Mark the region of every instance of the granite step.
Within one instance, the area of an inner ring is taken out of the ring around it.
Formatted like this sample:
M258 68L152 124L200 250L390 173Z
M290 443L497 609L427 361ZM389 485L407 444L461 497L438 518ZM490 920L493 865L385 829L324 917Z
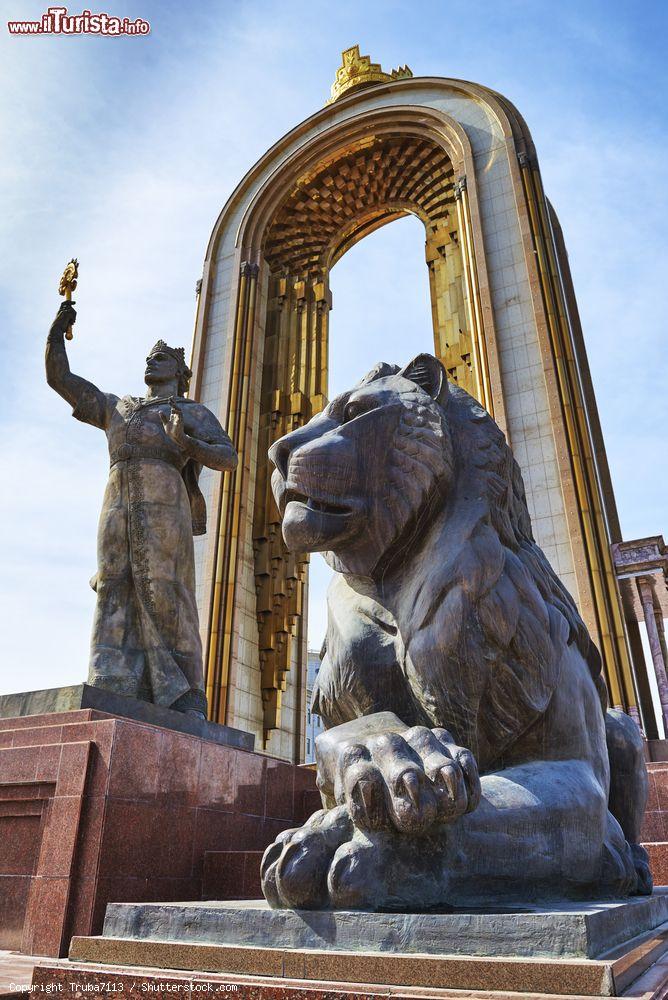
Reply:
M583 959L545 959L384 953L330 951L225 945L212 945L159 941L74 937L70 949L70 960L78 964L83 962L106 966L197 971L201 973L225 973L229 975L249 975L273 979L278 985L287 978L314 985L335 982L368 988L415 987L431 990L492 990L492 994L512 992L522 995L575 996L597 997L618 995L614 979L614 961Z
M196 1000L204 995L227 993L250 1000L364 1000L383 997L393 1000L527 1000L527 994L513 991L498 991L492 988L481 990L459 990L389 985L375 986L362 983L327 981L316 982L286 977L280 979L255 975L195 974L169 969L128 968L71 962L67 968L57 965L37 965L33 979L34 993L56 992L70 1000L81 1000L82 995L118 992L131 999L167 993L176 994L186 1000ZM595 1000L592 996L578 995L531 993L532 1000ZM641 1000L658 1000L658 995L644 991Z

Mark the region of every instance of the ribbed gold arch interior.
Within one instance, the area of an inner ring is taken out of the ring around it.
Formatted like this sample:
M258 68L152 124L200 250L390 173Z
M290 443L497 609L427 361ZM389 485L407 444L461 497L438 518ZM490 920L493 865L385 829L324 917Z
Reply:
M377 220L389 221L407 212L415 213L434 231L451 223L455 200L455 180L453 166L445 150L430 139L418 136L385 134L380 136L368 136L322 161L316 168L298 179L293 189L279 207L265 233L263 253L272 270L284 269L303 278L319 274L324 266L330 266L351 246L370 231L369 224Z
M425 249L431 295L435 349L452 379L481 399L481 367L476 361L475 318L471 309L470 273L459 236L464 229L461 201L463 186L445 149L430 136L385 132L366 136L326 156L297 178L269 218L261 245L262 256L270 270L264 352L258 454L265 454L274 441L307 421L327 403L329 284L329 270L349 249L375 229L409 213L418 216L425 226ZM280 725L281 700L291 666L299 668L306 655L305 610L308 557L288 553L282 540L279 515L273 502L266 463L259 463L255 494L253 535L265 736Z

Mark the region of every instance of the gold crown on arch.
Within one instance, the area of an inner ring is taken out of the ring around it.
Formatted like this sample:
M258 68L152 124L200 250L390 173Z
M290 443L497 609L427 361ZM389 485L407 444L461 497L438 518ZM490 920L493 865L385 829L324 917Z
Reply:
M351 90L374 84L391 82L397 80L412 78L413 74L407 65L394 69L389 73L383 71L380 63L371 63L369 55L360 55L359 45L355 45L342 52L342 64L337 71L335 80L331 88L331 96L327 103L332 103Z

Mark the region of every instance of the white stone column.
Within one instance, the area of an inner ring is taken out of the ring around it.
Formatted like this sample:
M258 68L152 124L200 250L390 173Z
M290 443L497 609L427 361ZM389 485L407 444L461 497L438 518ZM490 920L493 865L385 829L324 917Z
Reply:
M636 583L643 610L651 654L654 666L665 731L668 736L668 667L665 656L666 643L663 627L663 620L657 610L654 599L653 581L651 577L641 576L636 578Z

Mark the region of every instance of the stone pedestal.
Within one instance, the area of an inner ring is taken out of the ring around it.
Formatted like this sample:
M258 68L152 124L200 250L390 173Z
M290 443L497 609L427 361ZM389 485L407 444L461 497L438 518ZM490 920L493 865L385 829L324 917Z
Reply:
M111 692L83 683L78 685L4 695L0 695L0 719L20 718L75 711L79 709L94 709L109 715L118 716L192 735L223 745L237 746L247 750L254 750L254 738L252 734L141 700Z
M99 933L109 901L201 900L207 852L236 855L262 851L282 829L301 823L314 808L315 773L236 746L87 708L46 714L0 719L0 947L37 955L56 956L66 954L71 936ZM227 882L228 895L244 897L244 867L231 868Z
M510 906L505 909L444 913L375 913L352 911L300 911L271 909L264 900L240 902L109 904L100 940L73 942L72 957L81 957L107 940L186 943L346 952L361 952L500 957L560 958L593 958L668 921L668 889L661 889L650 897L633 897L625 900L587 903L564 902L541 906L533 904Z
M664 957L668 947L668 891L660 891L652 897L600 903L513 907L506 910L440 914L407 914L270 910L264 902L235 903L115 904L108 907L102 937L73 938L70 955L80 977L88 962L97 966L93 976L113 978L129 966L146 976L148 970L172 970L152 977L167 980L174 970L263 978L269 996L288 996L286 979L297 980L304 996L311 996L308 987L338 985L334 997L362 996L383 987L385 994L402 995L397 988L435 990L421 995L450 995L451 990L486 991L485 996L516 994L589 997L618 995Z

